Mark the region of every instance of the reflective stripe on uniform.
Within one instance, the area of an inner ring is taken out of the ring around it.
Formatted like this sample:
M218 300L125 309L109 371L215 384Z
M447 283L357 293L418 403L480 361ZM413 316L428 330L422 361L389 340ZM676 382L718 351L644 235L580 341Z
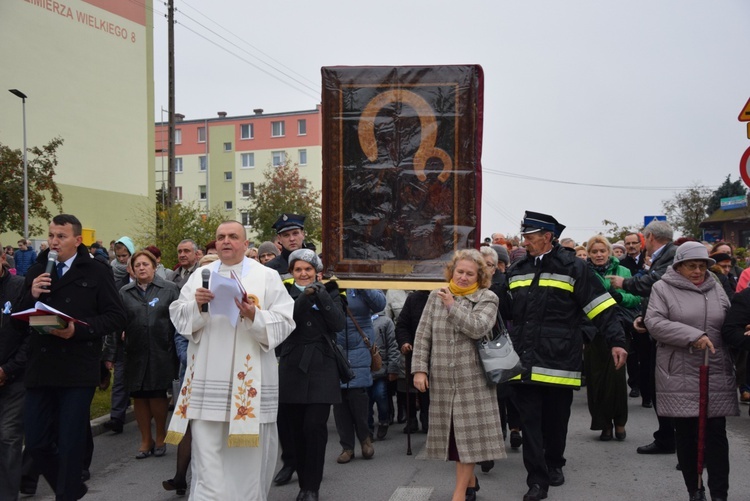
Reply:
M511 277L509 281L509 288L512 289L519 287L529 287L535 275L534 273L530 273L532 274L519 275Z
M559 370L540 367L532 367L531 374L531 381L541 382L551 384L580 387L581 383L581 372Z
M573 292L576 278L566 275L551 273L541 273L539 277L539 287L552 287L557 288L571 292ZM511 278L509 282L509 288L512 289L519 287L526 287L530 286L535 275L533 274L518 275Z
M599 296L593 300L583 308L584 313L586 314L589 320L593 320L597 315L606 309L612 306L617 304L610 294L605 292L605 293Z
M568 291L573 292L575 283L575 279L567 275L548 273L542 273L540 276L539 286L553 287Z

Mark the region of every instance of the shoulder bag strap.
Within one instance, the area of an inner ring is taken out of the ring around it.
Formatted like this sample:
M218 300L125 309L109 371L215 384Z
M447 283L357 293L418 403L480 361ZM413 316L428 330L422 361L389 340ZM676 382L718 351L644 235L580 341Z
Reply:
M367 335L363 331L354 317L350 309L347 306L346 310L347 314L354 324L356 328L363 340L368 349L371 349L371 344L369 339Z

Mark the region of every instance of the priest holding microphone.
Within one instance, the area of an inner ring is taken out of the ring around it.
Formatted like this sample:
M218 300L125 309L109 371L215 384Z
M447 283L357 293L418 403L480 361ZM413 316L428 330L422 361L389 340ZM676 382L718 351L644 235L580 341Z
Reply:
M243 255L248 246L245 228L235 220L220 224L216 232L216 244L220 259L192 274L181 290L180 298L170 306L170 316L177 330L190 341L188 348L188 367L183 385L175 403L175 411L170 424L166 442L176 444L181 440L189 421L192 432L192 468L191 498L210 499L241 499L266 500L271 483L278 450L276 419L278 403L278 371L274 348L283 342L296 326L292 318L294 305L277 272ZM234 298L234 309L224 304L203 308L215 298L204 280L204 269L226 278L237 277L245 293ZM228 317L217 311L233 311Z

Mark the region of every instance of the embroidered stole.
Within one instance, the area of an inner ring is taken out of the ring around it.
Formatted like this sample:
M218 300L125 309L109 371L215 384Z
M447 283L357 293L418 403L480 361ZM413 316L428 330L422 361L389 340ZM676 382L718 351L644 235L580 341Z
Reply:
M240 318L234 331L234 344L229 401L229 426L228 447L259 447L259 433L262 371L261 352L260 346L246 331L248 319ZM226 398L226 385L220 385L220 389L212 393L210 384L203 381L198 385L195 380L196 352L200 351L201 343L191 342L188 347L188 365L179 395L175 396L175 409L169 425L166 442L175 445L179 444L186 432L189 421L191 395L196 391L200 393L202 400L221 401ZM265 277L262 268L251 269L250 260L245 257L242 268L241 280L249 298L254 301L257 309L264 307ZM232 329L229 319L218 317L213 319L209 319L202 336L211 335L211 330L218 327ZM218 273L221 263L218 261L209 266L211 270ZM226 364L225 360L211 358L209 364ZM205 378L205 374L200 374L200 378ZM210 312L199 315L208 316Z

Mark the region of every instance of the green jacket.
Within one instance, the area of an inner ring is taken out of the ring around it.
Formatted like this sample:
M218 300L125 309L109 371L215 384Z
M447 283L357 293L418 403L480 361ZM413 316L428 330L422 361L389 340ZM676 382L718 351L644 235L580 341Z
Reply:
M625 278L631 278L630 270L620 265L618 258L614 256L610 256L608 266L606 271L603 275L598 272L592 267L596 275L601 281L605 288L611 293L613 288L612 289L609 280L604 277L611 274ZM622 289L615 289L622 297L622 301L618 303L620 307L631 309L640 309L641 305L641 298L630 293Z

